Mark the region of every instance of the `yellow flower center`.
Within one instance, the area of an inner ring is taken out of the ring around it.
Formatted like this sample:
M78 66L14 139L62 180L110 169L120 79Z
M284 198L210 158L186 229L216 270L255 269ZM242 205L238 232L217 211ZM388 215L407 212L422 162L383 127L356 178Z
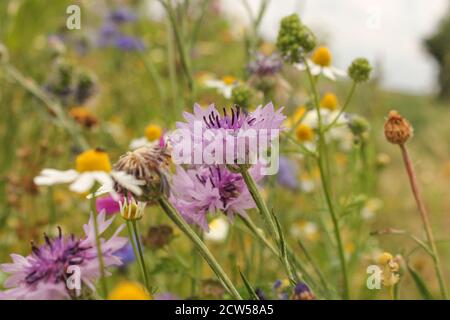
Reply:
M148 141L154 141L158 139L162 136L162 133L163 131L161 127L155 124L149 124L145 129L145 135Z
M108 154L106 152L96 149L93 149L86 151L77 156L76 161L76 171L80 172L99 171L110 172L112 168Z
M390 253L386 252L384 252L379 256L378 261L380 265L387 265L393 258L393 257Z
M108 296L108 300L150 300L152 299L151 295L146 292L139 284L133 282L127 281L122 281L112 290Z
M314 63L320 66L325 67L330 66L332 58L330 50L326 47L318 47L313 54L312 59Z
M234 84L237 80L235 77L227 75L222 78L222 80L226 85L230 85Z
M301 124L297 127L296 132L297 139L301 142L310 141L312 141L314 137L314 133L312 128L309 126L305 124Z
M325 94L320 102L320 106L324 108L328 109L331 111L333 111L337 109L339 104L337 96L334 94L329 92Z

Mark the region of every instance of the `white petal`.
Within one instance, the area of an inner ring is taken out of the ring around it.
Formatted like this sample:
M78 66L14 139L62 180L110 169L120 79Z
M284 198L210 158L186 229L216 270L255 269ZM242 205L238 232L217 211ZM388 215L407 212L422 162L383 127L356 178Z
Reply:
M145 146L149 144L149 142L146 137L140 137L142 138L133 139L130 144L130 149L137 149L141 147Z
M313 63L310 67L311 74L315 76L319 75L322 71L322 68L319 66L314 64Z
M304 63L297 63L293 65L295 66L294 67L300 71L303 71L307 69Z
M323 75L329 79L335 81L336 79L336 78L331 68L327 67L324 67L322 70Z
M232 91L234 86L230 85L227 85L225 86L220 90L223 95L226 99L230 99L232 95Z
M80 174L74 182L70 185L69 189L74 192L81 193L89 192L92 188L94 186L95 180L93 174L89 172L85 172L85 173Z
M345 71L332 66L330 67L332 71L335 75L336 75L344 77L347 76L347 72L345 72Z
M75 170L70 170L62 171L54 169L43 169L40 175L34 178L35 185L51 185L56 184L69 183L73 181L78 177L79 173Z
M133 194L140 195L142 194L142 190L139 186L143 185L146 183L144 181L136 179L135 177L126 173L122 171L113 171L112 170L111 175L117 183L118 183L126 189L133 193Z
M221 89L225 86L226 86L224 82L220 80L212 79L208 80L207 79L204 83L205 86L207 87Z

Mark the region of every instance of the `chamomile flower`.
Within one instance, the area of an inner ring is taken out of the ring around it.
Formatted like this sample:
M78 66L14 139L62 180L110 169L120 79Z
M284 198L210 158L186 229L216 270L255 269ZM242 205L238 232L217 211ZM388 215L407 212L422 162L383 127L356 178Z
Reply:
M145 129L144 136L136 139L132 140L130 144L130 149L134 150L154 143L158 143L162 142L160 141L163 136L163 130L159 125L155 124L149 124Z
M227 237L229 230L229 223L226 218L222 217L220 217L213 219L209 224L209 232L205 233L204 238L212 242L223 242Z
M209 88L213 88L215 89L227 99L230 99L232 95L233 88L239 83L238 79L232 76L225 76L221 79L209 79L204 81L204 85Z
M121 171L112 170L112 168L108 154L100 149L92 149L84 152L77 156L75 169L71 169L63 171L54 169L45 169L41 171L40 175L34 178L35 185L40 185L49 186L59 184L71 183L69 189L74 192L81 193L86 193L92 190L97 182L103 188L108 189L111 195L115 199L119 199L118 193L114 191L113 187L115 183L120 185L125 189L135 194L141 195L142 191L140 186L144 183L133 176Z
M376 216L377 211L383 207L383 203L380 199L376 198L370 198L372 199L368 199L361 210L361 217L366 220L370 220Z
M306 62L308 66L311 71L312 75L316 76L322 74L327 78L334 81L336 80L336 76L346 76L346 72L337 68L332 65L332 56L330 50L326 47L322 46L317 48L313 53L311 59L307 59ZM299 63L295 64L296 69L303 71L307 69L307 66L303 63Z
M316 223L309 221L303 220L299 220L293 224L290 230L292 236L297 237L303 237L310 241L314 241L318 239L320 236L319 229Z
M324 94L320 102L320 107L323 108L327 109L331 111L334 111L339 108L339 102L337 97L334 93L328 92Z

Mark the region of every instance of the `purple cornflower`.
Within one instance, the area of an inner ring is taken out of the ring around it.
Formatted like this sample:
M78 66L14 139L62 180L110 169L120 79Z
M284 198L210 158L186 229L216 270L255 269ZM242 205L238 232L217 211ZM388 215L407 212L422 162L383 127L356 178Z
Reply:
M116 40L116 39L120 34L119 30L117 29L116 25L115 25L111 23L107 23L103 25L102 25L98 33L98 46L101 47L108 47L113 46Z
M255 152L262 150L249 150L250 145L249 138L246 134L251 133L255 138L258 145L264 142L268 147L277 136L285 117L282 113L282 108L275 111L272 102L264 106L259 106L255 111L248 113L244 112L238 105L228 111L223 107L223 114L219 113L214 105L209 105L207 109L203 109L197 104L194 105L194 114L185 112L184 115L185 122L177 122L177 129L176 134L172 136L171 141L174 150L183 158L194 155L196 149L201 145L203 149L214 150L225 150L222 160L215 156L213 160L215 164L249 163L249 159L254 159ZM180 154L180 150L184 151L185 143L185 139L190 139L192 142L190 155ZM240 151L245 149L245 155ZM231 158L234 163L229 163ZM229 147L231 141L233 147Z
M154 296L154 300L182 300L178 296L169 292L165 292L163 293L159 293Z
M132 244L129 241L127 244L120 249L114 254L118 257L119 257L123 264L119 267L121 268L125 267L136 260L136 258Z
M278 183L283 186L294 191L298 189L298 185L297 174L298 176L297 168L293 162L287 158L282 156L280 156L279 161L279 169L277 177Z
M316 298L307 285L303 282L298 282L295 287L294 289L294 293L291 298L291 300L315 300Z
M250 61L247 67L248 72L252 75L260 76L261 77L274 75L280 71L283 65L282 59L276 54L272 54L267 56L259 52L255 54L254 60Z
M11 255L13 262L0 265L2 271L11 275L3 282L6 290L0 293L0 299L16 299L20 300L41 299L50 300L69 299L75 296L79 296L83 290L69 290L66 283L73 271L68 270L68 267L78 267L82 285L95 292L95 282L99 277L99 262L95 243L94 216L91 215L89 223L84 226L85 237L77 238L73 235L64 238L59 228L59 235L52 239L45 235L45 244L38 246L32 244L32 253L25 257L15 253ZM125 225L121 225L109 240L102 239L101 249L105 268L122 264L121 259L116 256L117 251L126 245L127 239L118 235ZM96 215L100 234L104 233L114 219L105 220L105 212Z
M132 22L136 21L137 17L137 16L133 11L128 8L124 7L122 7L114 10L109 13L108 19L112 22L118 24Z
M176 173L172 178L172 184L170 200L189 224L197 224L207 231L209 230L207 219L207 214L222 211L231 219L235 214L246 215L246 210L254 208L255 204L245 184L241 175L230 171L224 166L200 166L185 170L178 165ZM258 165L250 168L250 172L256 180L260 180L259 169Z
M123 35L118 35L120 36L116 37L114 45L119 49L123 51L142 51L146 48L145 47L143 43L139 38L131 36Z

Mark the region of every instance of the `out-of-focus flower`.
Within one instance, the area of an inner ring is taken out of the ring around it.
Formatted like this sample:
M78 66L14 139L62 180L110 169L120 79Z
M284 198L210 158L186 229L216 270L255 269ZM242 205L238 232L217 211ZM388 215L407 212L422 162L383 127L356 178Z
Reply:
M229 223L226 219L222 217L220 217L213 219L209 224L209 230L204 236L205 239L212 242L223 242L227 238L229 230Z
M381 153L376 156L376 165L377 169L381 169L386 167L391 161L390 156L384 153ZM449 170L449 176L450 174L450 169ZM450 166L448 167L450 168Z
M289 116L284 122L284 126L289 129L293 128L300 123L307 110L305 106L299 106L292 115L293 116Z
M145 237L144 238L144 244L154 250L160 249L164 247L170 243L174 237L174 233L172 227L168 225L162 224L160 225L150 226Z
M400 277L398 273L400 269L400 257L393 257L389 252L383 252L378 258L378 262L382 269L382 282L385 287L391 287L398 283Z
M291 300L315 300L316 298L315 296L307 285L307 284L303 282L300 282L295 285L293 295L291 296Z
M227 214L230 219L236 214L246 216L246 210L254 208L255 204L243 180L241 174L231 172L223 165L221 166L201 166L186 170L178 165L176 173L172 178L172 187L170 199L174 206L177 208L188 223L195 223L202 227L205 231L209 230L207 219L207 214L221 211ZM259 167L254 167L250 169L250 173L256 180L260 180Z
M136 37L125 35L119 35L119 36L115 38L115 46L119 49L123 51L143 51L145 48L145 46L141 39L140 39Z
M154 144L158 144L161 146L159 147L164 147L166 142L165 140L166 138L166 134L164 134L163 130L159 125L155 124L150 124L145 128L144 137L138 138L131 141L130 146L131 149L137 149L144 146L150 146Z
M167 151L166 147L161 147L155 144L142 147L132 151L130 151L120 157L118 161L114 165L115 170L122 171L134 177L135 180L141 181L142 193L136 193L129 189L118 183L115 183L114 187L117 192L124 194L130 191L137 200L151 204L155 202L163 194L168 194L169 190L169 186L167 178L168 174L168 167L170 163L170 156Z
M208 299L222 299L225 292L225 290L219 281L215 280L207 279L208 280L203 280L201 284L201 291L203 296Z
M339 102L337 97L334 93L330 92L328 92L324 94L320 102L320 107L328 109L328 110L333 111L339 108Z
M99 277L99 264L95 242L94 219L97 219L100 234L104 233L114 219L105 220L105 213L103 212L95 216L91 215L89 222L84 228L85 236L77 239L75 236L63 237L60 228L58 237L51 239L45 234L45 244L38 246L32 245L32 253L26 257L16 254L11 255L13 263L2 264L0 268L11 276L3 283L6 290L1 293L3 299L17 299L21 300L42 299L50 300L69 299L80 295L83 290L69 290L66 283L67 277L74 271L69 269L70 265L80 268L81 283L83 287L95 291L95 282ZM101 246L103 261L105 268L123 264L116 254L127 242L127 238L117 236L124 226L120 226L109 240L103 240Z
M302 143L304 142L308 142L313 141L315 136L313 128L306 124L302 123L296 128L295 133L298 141Z
M136 259L136 258L132 244L129 241L127 244L120 249L114 254L118 257L119 257L122 262L121 266L118 267L123 268L124 268L131 263L137 260Z
M120 199L118 200L114 199L112 196L108 195L109 196L98 198L96 198L96 208L97 212L100 212L104 210L106 214L110 215L113 214L120 212Z
M208 79L203 82L204 86L210 88L217 89L217 92L223 95L226 99L230 99L232 95L233 88L239 84L239 80L236 78L232 76L226 75L228 76L225 76L221 79Z
M254 75L258 77L273 76L279 72L283 68L283 64L282 60L277 54L265 55L259 52L257 52L254 56L253 60L248 63L247 69L250 75Z
M280 156L279 161L279 169L277 177L278 182L280 185L292 190L297 190L298 188L298 182L297 178L298 174L298 169L294 163L290 160L284 156Z
M165 293L161 293L155 294L154 299L155 300L182 300L178 296L169 292L163 292Z
M91 111L85 107L74 107L70 109L69 114L74 120L82 126L89 129L93 127L98 124L98 122L97 118L93 115Z
M305 238L310 241L316 241L320 236L319 229L316 223L310 221L304 220L299 220L292 224L290 231L293 237L301 237Z
M346 72L339 69L333 66L332 65L332 56L330 50L326 47L321 46L317 48L314 52L311 59L307 59L306 62L309 68L312 75L316 76L322 74L327 78L334 81L336 80L336 76L346 76ZM299 70L303 71L307 69L307 66L303 63L298 63L294 66Z
M276 280L273 286L273 290L276 297L280 300L288 300L289 298L290 292L290 283L289 279L285 279L281 280Z
M53 169L45 169L41 171L40 175L34 178L36 185L43 185L48 186L58 184L71 183L69 190L79 193L86 193L92 190L96 183L100 185L102 189L107 190L114 199L119 199L119 195L113 189L114 184L120 185L124 189L128 190L134 194L142 195L140 186L143 185L143 181L140 181L133 176L120 170L112 170L108 154L100 149L92 149L79 154L76 159L76 170L72 169L64 171Z
M137 20L137 16L135 12L126 7L121 7L115 9L108 14L108 19L112 22L116 24L120 24L124 23L133 22Z
M138 283L127 281L122 281L108 294L108 300L151 300L152 298L150 294L146 292L144 288Z
M363 219L368 220L369 220L375 217L378 210L379 210L383 207L383 203L380 199L376 198L370 198L372 199L368 199L361 210L361 215Z

